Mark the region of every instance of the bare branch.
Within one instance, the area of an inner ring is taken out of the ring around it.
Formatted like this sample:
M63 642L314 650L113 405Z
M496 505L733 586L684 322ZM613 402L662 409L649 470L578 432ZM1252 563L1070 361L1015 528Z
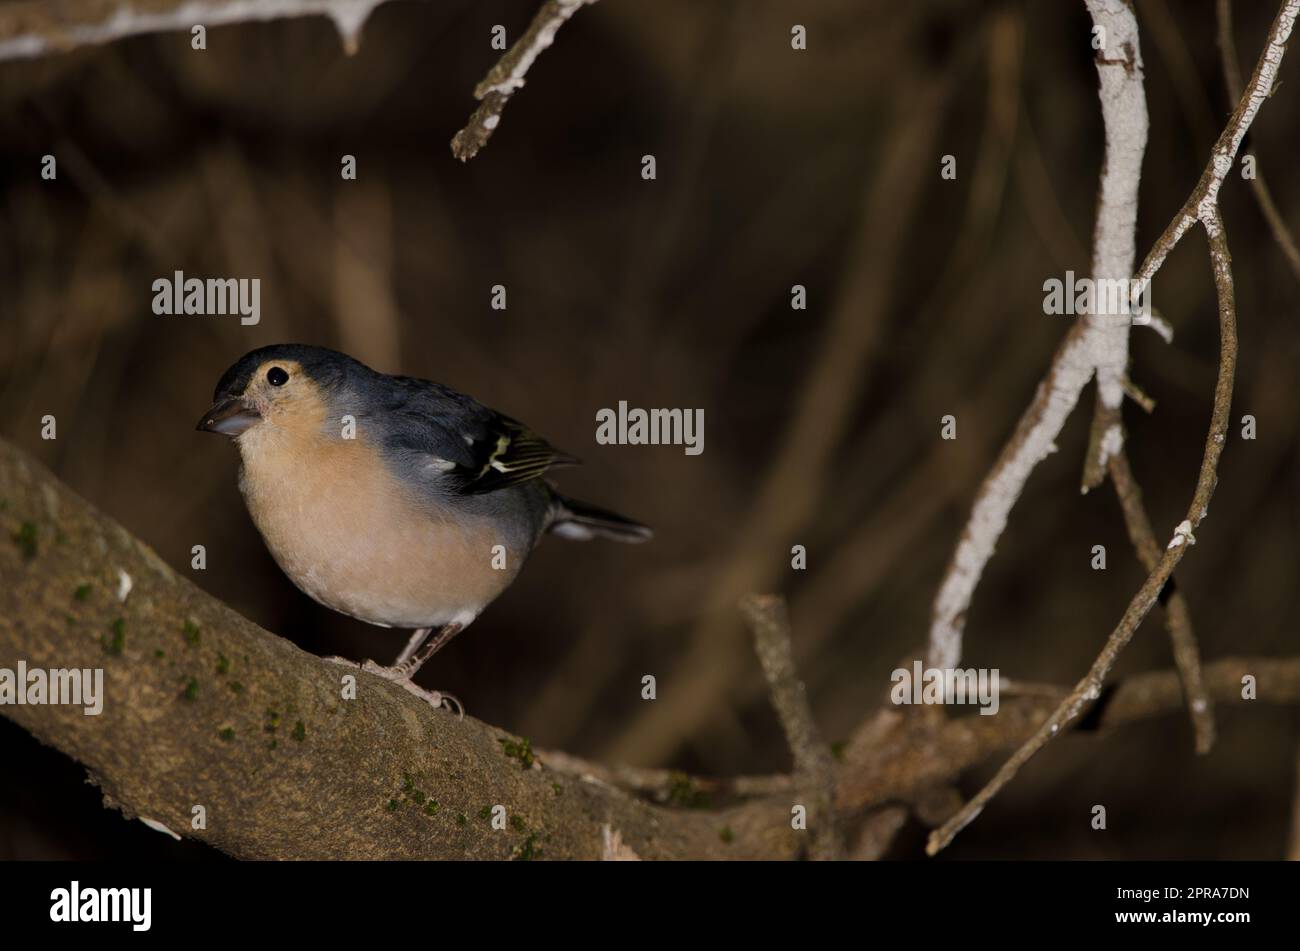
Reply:
M1216 205L1202 205L1218 301L1220 321L1220 360L1210 427L1194 494L1185 519L1175 530L1161 558L1133 599L1088 673L1027 742L1014 753L991 780L958 814L930 835L926 851L932 855L948 845L956 835L980 813L986 803L1009 782L1032 756L1081 714L1082 710L1100 696L1102 685L1118 657L1160 595L1178 563L1195 540L1194 532L1206 515L1217 480L1218 463L1226 439L1237 352L1235 308L1231 264L1223 224Z
M353 55L359 47L361 32L372 11L386 0L208 0L71 0L51 4L43 0L16 0L0 5L0 61L58 53L147 33L190 30L197 25L212 27L238 23L317 15L328 16L337 27L345 52ZM538 56L551 45L559 28L581 7L597 0L546 0L523 35L502 56L473 92L480 103L465 126L452 138L452 153L464 162L478 153L491 137L511 96L525 84L526 75Z
M474 90L474 97L481 102L465 126L451 139L452 154L462 161L468 161L484 147L498 125L505 106L514 93L525 84L526 74L540 54L551 45L560 27L582 6L592 4L597 0L547 0L538 12L523 35L508 49Z
M1300 280L1300 249L1275 203L1262 172L1257 166L1254 176L1249 181L1251 190L1270 229L1285 259L1295 275ZM1236 50L1232 18L1232 0L1216 0L1216 17L1218 28L1218 38L1226 87L1231 100L1236 101L1242 97L1242 79Z
M1045 457L1056 450L1056 440L1087 382L1104 366L1107 420L1119 414L1127 354L1127 326L1118 326L1114 316L1090 315L1075 323L1056 352L1051 367L1012 436L978 490L971 514L947 569L933 605L927 661L934 668L952 668L959 663L966 616L978 583L1030 474ZM1094 275L1125 277L1131 272L1138 183L1146 138L1147 118L1136 24L1131 9L1124 3L1090 0L1089 8L1107 29L1108 47L1124 58L1097 62L1106 130L1106 171L1101 184L1093 265ZM1099 447L1108 428L1103 426L1093 440Z
M777 794L788 796L796 786L791 776L781 774L727 777L707 777L688 774L675 770L598 763L562 751L535 749L535 756L545 767L579 777L588 782L602 783L645 796L656 802L667 805L697 807L703 804L729 800L771 796Z
M1204 682L1198 646L1193 629L1186 599L1172 576L1165 590L1165 623L1171 640L1176 665L1182 680L1195 735L1195 745L1198 753L1208 753L1214 744L1215 726L1213 712ZM1155 570L1160 558L1160 547L1144 505L1141 490L1131 470L1126 450L1122 448L1109 459L1108 470L1123 512L1128 533L1144 569L1148 572Z
M243 0L68 0L52 3L43 0L18 0L0 5L0 61L65 52L83 46L96 45L139 34L172 31L189 31L196 25L212 27L245 22L318 15L328 16L337 28L346 52L351 54L357 51L362 29L371 12L385 0L257 0L256 4Z
M1013 434L979 488L968 521L949 564L933 605L926 664L936 668L954 668L960 661L966 614L983 572L1008 521L1009 515L1035 466L1056 449L1056 439L1077 402L1082 389L1094 374L1086 323L1075 323L1058 349L1033 401L1022 415Z
M837 788L837 808L842 816L854 816L888 802L911 801L925 790L954 780L967 770L1030 739L1069 690L1043 687L1041 693L1004 699L997 715L942 718L903 716L894 709L883 710L873 719L869 741L846 750ZM1258 703L1300 704L1300 658L1221 658L1205 666L1207 691L1221 705ZM1088 729L1109 732L1135 722L1180 711L1185 702L1179 675L1172 669L1138 674L1117 682L1089 712ZM1258 701L1242 700L1242 680L1249 674L1258 688ZM1064 731L1077 736L1082 726L1076 720L1075 729Z
M245 858L599 858L606 852L605 826L619 831L621 844L643 858L795 858L807 840L789 827L789 793L719 809L665 809L605 784L536 764L526 743L495 727L434 710L395 684L315 658L242 618L181 577L119 525L100 514L17 449L0 440L0 529L0 668L104 669L102 712L94 717L66 704L4 704L0 713L86 766L110 805ZM207 828L190 827L195 805L206 809ZM494 828L491 819L497 805L510 817L505 829ZM121 572L133 579L128 598L118 600ZM344 696L345 677L355 677L355 700Z
M1056 441L1093 373L1099 374L1099 404L1107 408L1094 442L1101 447L1123 400L1123 377L1128 358L1128 327L1109 317L1093 314L1077 321L1056 352L1044 381L975 496L970 516L935 597L926 662L936 668L953 668L961 659L963 630L976 587L1031 473L1056 447ZM1106 132L1105 172L1102 176L1092 270L1097 277L1127 277L1132 269L1141 161L1147 142L1147 101L1144 96L1136 20L1127 4L1089 0L1088 8L1108 33L1108 48L1116 50L1123 60L1097 62Z
M1251 79L1213 149L1208 163L1191 194L1149 252L1135 277L1136 282L1145 283L1151 279L1188 229L1198 221L1208 224L1207 219L1217 214L1217 196L1223 181L1231 167L1241 142L1265 100L1271 95L1297 14L1300 10L1300 0L1286 0L1271 26L1267 43L1253 72Z
M752 629L757 654L772 695L772 703L778 714L794 757L796 772L810 776L826 775L830 772L832 759L813 718L807 699L805 688L795 672L791 648L789 620L783 599L775 595L749 595L741 601L741 609Z
M835 859L840 852L832 805L835 771L835 764L814 720L803 683L797 678L793 658L788 613L783 599L773 595L747 595L741 602L741 609L752 629L756 651L770 690L773 705L781 722L794 757L795 769L801 785L813 791L819 798L814 818L814 858Z
M1200 181L1143 264L1137 281L1148 282L1191 222L1202 221L1211 237L1213 258L1215 235L1223 235L1217 208L1217 192L1261 103L1271 92L1298 6L1290 1L1279 13L1249 87L1239 98L1238 105L1218 141ZM1098 398L1083 479L1084 492L1100 483L1108 469L1126 480L1117 489L1130 535L1148 572L1157 564L1158 548L1126 458L1108 466L1123 450L1124 431L1121 418L1122 391L1126 383L1128 321L1112 320L1106 350L1115 359L1123 352L1123 362L1112 362L1108 372L1103 367L1106 357L1098 364ZM1136 230L1136 189L1141 170L1130 162L1117 167L1111 161L1112 132L1127 134L1144 145L1146 136L1145 105L1139 123L1130 114L1107 111L1107 74L1099 62L1103 87L1102 97L1107 133L1107 154L1098 211L1094 273L1106 277L1123 276L1132 265L1132 243ZM1175 591L1169 599L1167 620L1177 662L1184 679L1200 752L1207 752L1213 743L1213 718L1201 681L1199 656L1185 599ZM1111 10L1103 0L1086 0L1095 23L1114 35L1114 13L1121 13L1121 31L1132 30L1132 36L1120 45L1137 59L1136 22L1126 2ZM1119 170L1126 173L1125 181L1133 187L1131 208L1107 210L1107 184ZM1112 274L1098 269L1107 243L1129 250L1126 267ZM1118 373L1119 392L1107 385L1107 373ZM1137 71L1125 65L1125 73L1140 80L1140 59ZM1225 11L1220 5L1221 46ZM1216 264L1216 285L1222 290ZM1231 273L1226 277L1230 299ZM1226 242L1221 253L1227 258Z
M1030 474L1041 460L1055 450L1055 441L1098 363L1099 352L1107 360L1115 347L1113 336L1100 320L1078 320L1062 342L1036 395L978 491L972 511L935 598L926 661L933 667L953 668L960 660L965 619L975 588ZM1197 186L1148 254L1134 279L1140 285L1150 281L1191 224L1217 213L1217 193L1246 132L1273 87L1300 4L1300 0L1287 0L1271 27L1268 41L1245 92L1220 136ZM1110 430L1095 431L1096 451Z
M113 521L99 514L22 453L0 440L0 529L18 542L0 546L0 667L14 669L19 658L34 666L105 668L104 712L92 718L65 704L3 705L3 714L85 765L110 806L207 842L235 856L267 858L603 857L794 858L803 852L803 837L790 829L790 805L803 779L780 776L710 780L662 772L595 767L564 753L535 755L518 739L486 724L434 711L397 686L358 671L356 700L341 699L340 678L351 673L303 652L243 619L187 582ZM841 816L906 802L925 815L935 794L966 769L1031 735L1063 690L1006 700L997 716L930 721L885 709L861 732L835 774L835 809ZM1264 703L1300 703L1300 659L1239 658L1216 661L1205 668L1208 690L1222 702L1239 695L1242 675L1255 676ZM1119 682L1095 719L1105 729L1176 710L1182 699L1177 674L1163 670ZM676 785L664 809L623 791L638 784ZM523 821L495 831L481 815L496 804ZM207 808L208 828L193 831L188 821L196 803ZM897 827L897 809L882 818L874 848ZM751 800L716 808L701 791ZM133 579L129 596L119 601L120 571Z
M1133 271L1141 167L1148 136L1149 121L1144 89L1143 65L1135 12L1125 0L1085 0L1094 24L1107 39L1096 64L1105 134L1105 145L1094 234L1092 274L1096 280L1127 280ZM1125 314L1101 313L1089 314L1096 367L1097 397L1082 485L1084 493L1102 482L1108 456L1122 446L1121 412L1128 359L1130 318Z

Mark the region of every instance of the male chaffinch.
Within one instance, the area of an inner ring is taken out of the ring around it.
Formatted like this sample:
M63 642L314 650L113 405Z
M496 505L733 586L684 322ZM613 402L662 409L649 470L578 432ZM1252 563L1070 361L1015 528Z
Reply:
M634 543L650 539L651 529L619 515L563 497L542 476L550 467L577 463L521 424L444 385L420 379L379 373L343 353L304 345L273 345L249 352L225 372L197 429L233 436L241 457L239 485L250 514L276 562L300 590L327 607L374 625L416 629L391 668L366 661L362 666L441 706L454 697L417 688L411 681L417 670L509 585L544 532L575 540L602 537Z

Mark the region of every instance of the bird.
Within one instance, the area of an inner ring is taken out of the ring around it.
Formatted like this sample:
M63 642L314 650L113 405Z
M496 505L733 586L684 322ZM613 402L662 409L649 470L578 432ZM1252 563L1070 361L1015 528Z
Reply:
M278 566L301 591L325 607L375 626L414 630L393 665L328 658L370 671L395 682L433 705L463 714L463 706L449 694L415 686L414 674L511 584L543 534L581 541L598 537L640 543L653 537L649 527L619 514L562 496L545 476L552 468L579 463L519 422L440 382L379 372L340 351L301 344L278 344L249 351L224 372L196 429L232 437L240 455L239 488L253 522Z

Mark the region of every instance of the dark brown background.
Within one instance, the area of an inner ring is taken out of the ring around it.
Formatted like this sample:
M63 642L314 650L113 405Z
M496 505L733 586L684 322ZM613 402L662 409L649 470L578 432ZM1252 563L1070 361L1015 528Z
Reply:
M802 670L826 736L843 739L926 635L931 600L980 480L1034 388L1070 319L1042 315L1042 280L1070 269L1086 274L1102 134L1083 3L603 2L578 13L536 65L483 154L461 166L446 147L473 107L471 91L498 55L487 45L493 23L519 36L534 2L387 3L369 20L358 56L344 58L333 26L321 17L210 30L204 53L177 32L0 67L0 434L32 451L78 491L188 572L190 545L206 544L210 568L194 580L245 615L316 653L390 658L405 638L331 614L297 592L268 557L236 492L234 448L192 429L223 369L250 348L283 340L337 346L383 370L438 378L524 420L587 464L559 475L564 491L647 520L659 534L648 547L545 541L516 584L421 675L421 682L458 693L474 715L551 746L598 758L721 774L786 769L787 754L734 608L735 587L779 589L790 597ZM1287 837L1299 731L1293 708L1221 705L1218 747L1197 759L1183 715L1053 744L944 855L954 857L1279 858ZM1236 172L1221 195L1236 271L1242 354L1233 416L1256 415L1259 439L1229 442L1210 516L1180 572L1206 659L1227 655L1296 653L1298 285ZM973 603L964 661L1025 679L1073 683L1142 581L1110 487L1081 498L1077 488L1092 398L1089 390L1052 456L1035 473ZM1151 418L1127 405L1132 457L1159 534L1173 527L1190 497L1208 418L1218 349L1213 290L1201 235L1186 239L1155 281L1155 304L1178 331L1173 347L1146 330L1133 334L1134 376L1159 403ZM1210 2L1138 3L1152 126L1140 209L1139 257L1193 187L1227 111ZM178 844L103 809L79 767L0 719L0 857L216 856L200 845ZM1249 140L1288 222L1299 224L1300 64L1289 61ZM178 268L193 276L261 277L263 319L154 317L150 283ZM706 449L596 446L594 413L623 399L635 406L704 407ZM1118 674L1171 666L1166 635L1152 618L1121 661ZM1237 3L1237 42L1247 69L1257 57L1274 3ZM924 830L911 825L892 854L918 857ZM806 457L774 486L767 474L792 452ZM790 23L808 26L809 51L790 50ZM958 441L939 441L939 418L958 415ZM40 181L40 156L58 156L58 182ZM808 546L808 571L789 570L789 547ZM358 156L359 181L340 181L342 154ZM1089 829L1092 804L1108 806L1110 830ZM489 309L489 287L508 286L508 311ZM939 180L943 153L958 156L958 181ZM1108 571L1088 568L1093 544L1108 546ZM809 309L790 311L793 283L808 286ZM658 701L639 699L643 674L658 676ZM38 438L45 413L58 416L58 441ZM642 154L658 157L658 181L640 179Z

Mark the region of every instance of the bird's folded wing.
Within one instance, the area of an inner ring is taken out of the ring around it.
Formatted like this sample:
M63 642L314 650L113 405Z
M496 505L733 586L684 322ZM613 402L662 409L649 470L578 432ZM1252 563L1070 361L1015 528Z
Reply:
M462 494L483 494L535 479L554 466L578 464L577 459L558 450L516 420L499 413L458 392L427 381L395 377L402 393L390 413L391 428L386 440L388 448L406 458L422 460L429 470L448 480Z

